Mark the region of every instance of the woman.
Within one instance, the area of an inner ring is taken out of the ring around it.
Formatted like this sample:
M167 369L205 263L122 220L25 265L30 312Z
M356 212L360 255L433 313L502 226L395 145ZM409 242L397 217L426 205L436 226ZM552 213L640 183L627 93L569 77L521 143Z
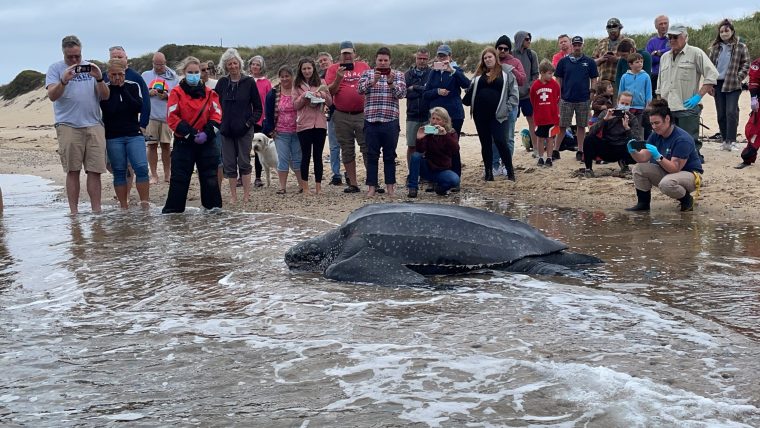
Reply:
M511 70L511 66L498 64L498 54L494 48L488 47L482 52L481 59L471 84L467 91L464 101L466 105L471 105L470 111L475 123L481 145L481 151L485 170L484 179L489 182L494 180L492 165L493 156L492 144L496 145L497 149L507 171L507 179L515 182L515 177L507 141L507 131L509 115L518 105L519 98L517 82Z
M243 190L243 203L247 203L250 197L252 168L251 163L251 154L253 135L255 131L254 126L259 120L262 114L262 106L256 83L251 77L242 74L243 61L235 48L228 48L221 57L220 62L224 76L218 80L215 91L218 95L224 113L221 124L222 144L222 159L224 170L224 176L228 178L231 202L237 203L237 176L240 171Z
M289 167L293 170L299 184L299 194L303 191L300 169L301 157L302 155L297 133L297 113L294 103L293 78L293 70L288 66L283 64L278 71L278 77L280 81L267 95L265 105L265 119L263 125L263 132L274 139L278 157L277 173L280 187L276 194L285 194Z
M447 111L441 107L436 107L430 110L429 125L419 127L416 136L415 152L411 157L409 168L408 197L413 198L417 197L418 189L418 181L420 177L435 184L435 190L438 195L445 196L450 189L459 186L460 178L452 169L452 162L455 155L459 153L458 135L452 125L452 121Z
M200 61L194 57L186 57L180 68L185 76L171 92L168 101L167 124L174 133L174 141L171 156L171 172L170 185L163 213L184 213L191 176L197 165L202 206L209 209L222 207L222 200L216 174L218 157L214 143L216 128L220 126L222 114L217 94L202 83L200 75Z
M303 192L309 192L308 182L310 155L312 155L314 162L315 184L315 193L320 194L323 175L322 155L327 129L327 123L324 108L332 105L332 97L327 87L319 77L315 62L308 58L304 58L299 61L297 73L294 85L294 104L297 111L297 133L302 155L300 164L301 184Z
M721 150L730 151L735 147L738 122L738 103L742 88L741 83L746 78L749 68L750 60L748 50L745 44L738 41L733 25L730 20L725 19L718 25L718 33L710 48L709 57L718 70L719 75L714 91L715 102L720 133L722 142Z
M425 86L423 97L430 108L439 107L446 109L452 120L452 126L460 136L465 116L461 94L461 90L469 87L470 81L452 59L452 49L447 45L440 45L436 52L436 56L430 76ZM452 169L461 177L461 162L459 152L454 156Z
M139 84L125 81L126 63L123 59L113 58L108 63L108 70L110 94L109 98L100 102L103 115L108 158L113 172L113 183L115 192L121 208L128 209L127 167L131 164L136 176L136 186L140 200L141 207L147 210L149 206L149 184L148 165L145 147L145 139L141 131L138 116L141 111L142 103Z
M254 79L256 83L261 101L262 106L264 105L266 96L272 88L272 85L270 81L264 73L265 69L265 62L262 56L256 55L249 60L249 70L250 74ZM263 187L263 183L261 179L262 169L262 165L259 160L257 153L254 153L254 161L255 177L254 187ZM256 132L261 132L264 118L264 113L259 120L254 126Z

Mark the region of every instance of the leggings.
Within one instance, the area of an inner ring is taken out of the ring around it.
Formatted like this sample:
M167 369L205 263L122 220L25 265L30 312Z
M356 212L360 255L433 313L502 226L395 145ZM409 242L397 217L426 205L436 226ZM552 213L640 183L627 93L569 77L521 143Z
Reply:
M324 128L314 128L297 132L302 154L300 165L301 176L304 181L308 181L310 158L311 153L314 163L315 183L321 183L323 176L323 169L322 156L327 130Z

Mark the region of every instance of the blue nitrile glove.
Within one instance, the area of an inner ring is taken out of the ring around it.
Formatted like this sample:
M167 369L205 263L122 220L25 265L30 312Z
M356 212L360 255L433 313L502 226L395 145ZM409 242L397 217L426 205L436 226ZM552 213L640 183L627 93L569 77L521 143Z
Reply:
M656 160L658 159L662 156L658 150L657 147L651 144L646 144L646 149L651 153L652 157L652 159Z
M627 144L627 149L629 154L637 151L632 145L633 142L637 140L634 139L631 139Z
M701 100L702 96L697 93L698 94L695 94L684 102L684 107L688 109L692 109L696 107L699 103Z

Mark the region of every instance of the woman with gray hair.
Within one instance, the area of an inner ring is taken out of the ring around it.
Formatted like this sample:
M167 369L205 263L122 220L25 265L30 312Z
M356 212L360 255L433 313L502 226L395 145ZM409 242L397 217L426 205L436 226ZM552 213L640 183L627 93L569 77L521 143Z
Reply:
M248 63L250 75L252 76L256 83L261 101L262 106L264 105L266 96L273 86L264 73L266 68L265 62L263 56L257 55L251 58ZM254 153L255 180L254 185L256 187L263 187L263 184L261 180L262 170L262 166L258 158L258 154ZM263 121L265 118L265 112L254 126L256 128L256 132L261 132Z
M222 143L222 156L224 175L228 180L230 189L231 203L237 203L237 192L236 187L239 169L243 186L243 203L247 203L250 197L251 183L250 175L252 171L251 160L252 139L255 132L254 126L259 120L262 114L262 105L255 80L243 74L243 61L236 49L230 48L225 51L221 57L220 64L224 76L219 79L214 90L219 96L223 114L221 125Z

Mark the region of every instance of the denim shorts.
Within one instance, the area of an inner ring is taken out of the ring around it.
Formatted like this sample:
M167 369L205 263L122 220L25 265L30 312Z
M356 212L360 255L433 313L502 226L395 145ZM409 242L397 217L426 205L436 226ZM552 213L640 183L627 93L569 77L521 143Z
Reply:
M295 171L300 171L301 156L302 158L300 143L296 132L290 133L285 133L277 132L275 140L275 146L278 158L277 171L281 172L285 172L292 168Z

